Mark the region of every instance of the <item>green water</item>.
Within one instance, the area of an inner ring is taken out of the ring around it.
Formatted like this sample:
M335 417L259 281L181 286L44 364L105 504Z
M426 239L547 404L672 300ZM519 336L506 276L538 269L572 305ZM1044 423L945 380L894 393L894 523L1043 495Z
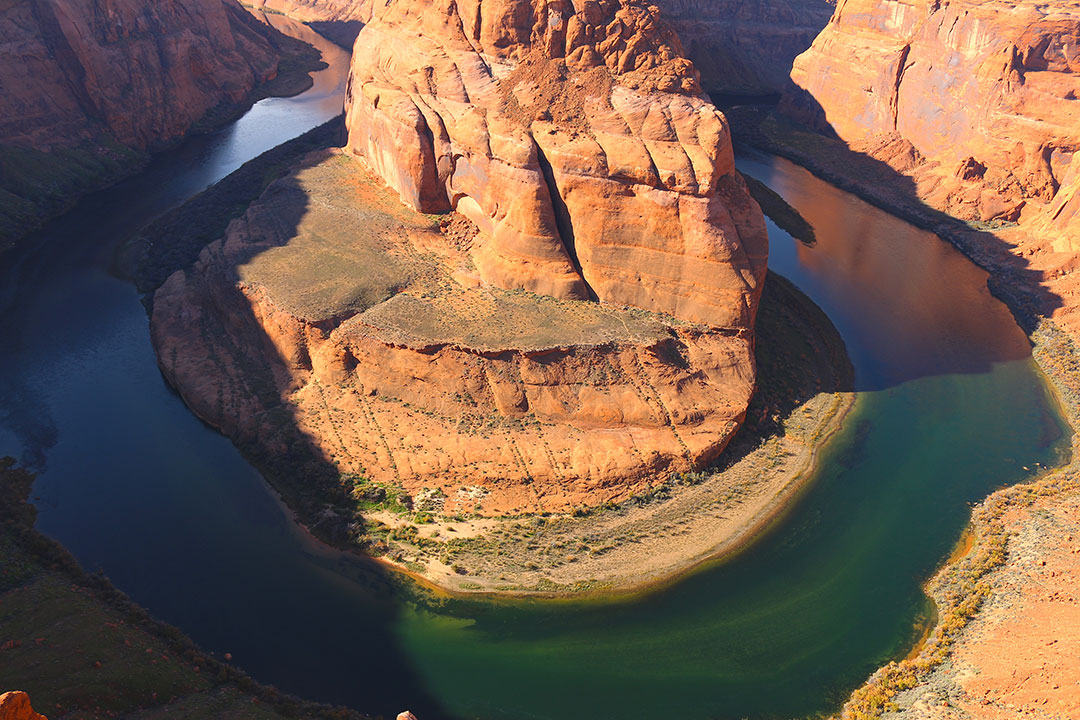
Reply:
M315 545L295 527L257 474L224 438L200 423L162 382L148 339L146 316L132 287L108 274L111 250L141 224L263 150L329 118L339 111L347 58L337 58L309 94L259 103L238 125L159 158L145 175L92 198L42 232L35 245L0 260L0 454L15 454L40 472L33 491L41 530L64 543L88 570L99 570L161 620L176 624L209 651L228 653L253 676L290 692L390 716L409 706L424 720L443 718L583 719L793 717L831 709L878 665L907 651L926 608L919 586L957 539L968 517L968 505L999 486L1026 478L1037 462L1051 464L1064 444L1062 430L1030 358L1026 340L1007 312L986 290L985 276L950 247L777 159L744 155L739 166L782 193L815 227L818 243L804 248L771 225L771 267L794 282L827 312L849 345L860 393L856 408L821 457L821 472L800 500L769 534L732 561L704 569L660 592L620 602L453 602L432 611L396 595L378 567Z
M957 540L969 516L969 506L999 486L1022 479L1042 464L1054 464L1063 448L1063 426L1030 357L1026 341L1008 313L986 290L985 275L946 244L821 182L783 160L745 154L739 166L777 189L815 225L819 241L812 249L796 243L770 223L771 267L797 283L829 313L849 344L857 372L858 402L841 432L827 447L812 487L766 537L736 558L699 572L663 592L623 603L554 604L522 602L486 606L459 602L443 612L412 610L403 614L395 631L434 695L462 716L492 718L792 717L829 710L878 666L908 651L930 612L920 586Z
M808 494L766 539L729 563L700 572L667 591L629 603L573 606L527 603L495 607L458 606L450 613L408 612L396 630L434 694L463 716L492 718L683 717L718 718L794 716L825 709L883 662L905 652L916 636L915 620L925 609L919 583L956 540L967 517L967 505L1004 480L1022 474L1018 463L1049 462L1059 427L1047 410L1043 389L1026 361L1002 364L987 374L925 378L895 388L863 394L843 433L822 458L822 472Z

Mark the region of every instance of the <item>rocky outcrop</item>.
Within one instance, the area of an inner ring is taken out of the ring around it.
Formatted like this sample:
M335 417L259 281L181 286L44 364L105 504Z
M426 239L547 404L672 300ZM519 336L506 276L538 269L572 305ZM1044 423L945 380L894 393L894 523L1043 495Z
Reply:
M32 707L29 696L25 692L17 691L12 691L0 694L0 720L48 720L45 716L35 712Z
M303 22L347 22L354 21L365 22L371 18L372 4L371 0L254 0L249 4L256 10L282 13Z
M842 0L828 27L796 62L791 76L800 89L785 100L787 112L833 131L855 149L875 156L916 181L920 195L933 205L965 220L995 223L1018 222L1036 236L1045 251L1074 251L1080 247L1080 163L1072 161L1080 145L1080 3L1073 1L1055 3L953 0Z
M754 386L752 328L765 271L767 243L762 215L735 169L726 119L702 96L696 72L656 8L631 0L583 3L577 14L568 3L516 1L473 4L400 0L378 8L357 39L346 102L349 140L344 154L330 156L278 183L202 255L192 271L174 274L155 295L152 332L163 370L198 414L242 443L273 453L287 452L282 428L295 427L341 474L427 498L446 511L492 514L555 510L625 499L679 472L695 470L715 460L742 421Z
M179 139L213 108L243 101L259 83L276 76L280 35L251 16L233 0L50 0L0 4L0 180L0 236L12 235L32 224L40 215L63 206L69 198L138 165L144 151L157 149Z
M286 434L295 427L342 473L434 499L441 511L495 514L570 508L624 499L677 472L695 469L717 457L742 419L753 388L754 371L748 331L681 322L662 315L493 287L483 283L470 260L470 245L482 242L466 219L454 214L440 223L405 208L353 159L335 154L275 185L230 228L225 239L206 248L192 271L176 273L156 292L151 330L162 370L198 414L244 445L270 453L287 452Z
M482 241L473 243L471 257L485 283L570 299L596 298L607 303L631 305L718 327L750 329L768 252L761 215L735 170L727 121L700 93L698 76L656 8L633 0L582 3L580 13L566 2L455 3L444 0L437 3L397 2L378 10L357 39L346 106L350 151L365 160L411 207L422 212L458 211L478 226Z
M743 95L775 95L786 89L794 58L808 48L827 23L835 7L835 0L655 0L680 38L686 53L700 72L704 89L711 93Z

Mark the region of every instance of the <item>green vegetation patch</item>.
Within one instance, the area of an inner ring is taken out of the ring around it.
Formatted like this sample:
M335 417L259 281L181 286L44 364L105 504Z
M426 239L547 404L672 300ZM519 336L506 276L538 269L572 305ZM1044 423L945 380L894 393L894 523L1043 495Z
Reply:
M71 148L60 148L47 152L17 144L0 144L0 248L39 227L49 218L70 209L83 194L105 187L141 169L148 159L148 155L128 148L108 136L87 140Z

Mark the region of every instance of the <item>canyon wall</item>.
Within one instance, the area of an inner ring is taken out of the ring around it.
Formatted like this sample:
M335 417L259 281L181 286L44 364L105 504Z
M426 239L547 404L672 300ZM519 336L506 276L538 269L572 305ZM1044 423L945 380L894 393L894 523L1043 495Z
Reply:
M767 240L763 216L736 171L726 118L702 96L697 72L655 7L633 0L570 3L522 0L472 2L402 0L377 8L356 41L346 101L347 147L315 159L271 187L188 271L175 273L155 294L151 329L162 370L199 415L242 443L270 454L287 453L286 429L293 427L344 477L374 483L438 501L440 509L487 514L556 511L622 500L714 461L742 422L754 387L753 325L766 270Z
M759 95L777 94L786 89L794 58L808 48L827 23L835 7L835 0L655 0L680 38L686 53L700 72L704 89L712 93Z
M378 10L357 38L345 108L350 137L347 147L395 189L407 205L420 212L458 211L477 226L483 241L473 244L472 259L485 283L571 299L593 299L667 313L683 320L746 330L751 328L768 250L760 213L735 169L727 120L702 96L697 73L656 8L634 0L585 2L577 13L569 2L398 2Z
M1070 0L1054 3L957 0L841 0L833 19L807 52L796 60L791 77L799 88L784 99L785 111L821 128L829 128L856 150L878 157L915 180L921 198L961 219L996 224L1017 222L1044 240L1043 248L1058 252L1080 250L1080 162L1073 161L1080 142L1080 3Z
M277 74L280 35L252 17L233 0L30 0L0 4L0 201L0 237L14 235L52 211L62 208L75 195L137 167L144 151L156 149L179 139L213 108L242 102L258 84Z

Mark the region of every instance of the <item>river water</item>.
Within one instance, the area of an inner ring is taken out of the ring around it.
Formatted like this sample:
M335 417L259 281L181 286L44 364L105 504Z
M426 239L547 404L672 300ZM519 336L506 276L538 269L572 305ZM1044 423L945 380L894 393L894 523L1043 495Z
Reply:
M1027 341L1005 308L988 294L984 274L942 241L867 205L781 159L745 152L739 167L775 188L815 226L818 243L804 247L770 223L771 267L794 282L827 312L844 337L855 365L859 402L821 456L821 469L799 501L765 536L736 558L700 571L662 591L620 602L449 602L439 608L419 607L391 592L380 570L361 560L320 548L295 527L262 481L226 439L196 420L160 377L148 338L148 321L133 287L108 274L112 253L135 229L264 151L338 114L348 65L346 54L317 39L332 64L301 97L263 100L233 126L162 155L140 176L88 199L40 233L25 250L0 259L0 455L15 455L41 472L33 490L41 530L66 545L89 571L99 570L157 617L180 627L210 652L228 653L256 678L294 693L390 716L409 706L421 717L536 719L796 717L829 709L876 667L910 648L928 608L920 587L966 524L970 503L1056 459L1066 446L1063 426L1029 355Z

